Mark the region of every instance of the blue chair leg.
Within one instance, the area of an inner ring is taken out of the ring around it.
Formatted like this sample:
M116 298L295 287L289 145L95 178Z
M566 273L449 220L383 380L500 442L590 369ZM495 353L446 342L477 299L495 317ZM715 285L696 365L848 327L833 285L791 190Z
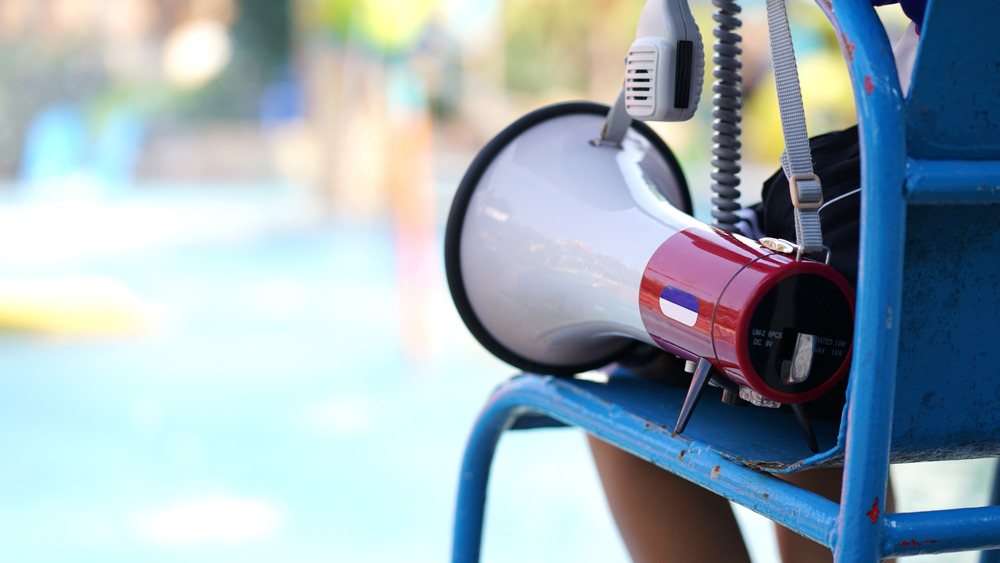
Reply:
M1000 506L1000 460L997 460L994 470L994 478L990 500L990 506ZM1000 563L1000 550L989 550L981 552L980 563Z
M452 562L457 563L474 563L479 561L480 557L487 488L491 465L500 437L525 410L509 404L491 401L480 415L473 429L464 454L459 482L454 528Z

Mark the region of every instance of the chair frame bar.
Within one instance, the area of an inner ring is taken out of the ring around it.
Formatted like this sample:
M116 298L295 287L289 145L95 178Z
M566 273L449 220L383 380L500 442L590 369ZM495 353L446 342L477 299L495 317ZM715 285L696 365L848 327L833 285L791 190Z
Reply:
M883 536L887 535L885 504L888 480L889 452L899 334L899 313L901 305L903 253L906 207L902 196L906 155L903 98L888 37L869 0L837 0L819 3L836 30L851 76L858 119L862 178L861 233L859 259L864 266L859 272L853 359L845 418L846 425L844 482L835 544L831 546L837 563L878 561L883 554Z

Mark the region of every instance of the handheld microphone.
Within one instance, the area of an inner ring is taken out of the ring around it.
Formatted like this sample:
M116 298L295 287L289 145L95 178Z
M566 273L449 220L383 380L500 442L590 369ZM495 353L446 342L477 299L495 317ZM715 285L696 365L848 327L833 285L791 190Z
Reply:
M632 118L647 121L682 121L690 119L696 111L704 79L704 52L700 33L686 0L647 0L637 27L636 37L626 57L625 102L626 111Z

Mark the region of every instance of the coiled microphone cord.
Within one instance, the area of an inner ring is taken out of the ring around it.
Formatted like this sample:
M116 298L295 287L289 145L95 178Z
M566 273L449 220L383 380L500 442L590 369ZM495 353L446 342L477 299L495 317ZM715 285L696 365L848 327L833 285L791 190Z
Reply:
M714 52L713 61L713 115L712 181L712 214L715 226L729 232L738 232L736 225L741 219L735 212L740 209L739 196L740 148L742 96L741 87L742 80L740 56L742 52L739 44L742 38L737 32L743 22L736 16L742 12L737 0L713 0L713 19L716 23L713 33L716 40L713 45Z

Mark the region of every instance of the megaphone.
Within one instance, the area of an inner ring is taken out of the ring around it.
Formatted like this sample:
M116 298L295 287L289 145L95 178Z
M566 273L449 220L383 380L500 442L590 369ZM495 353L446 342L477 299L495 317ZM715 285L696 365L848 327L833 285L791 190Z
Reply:
M638 343L652 345L698 365L678 428L680 432L705 383L715 378L756 404L800 404L828 392L848 372L853 330L854 292L842 276L826 264L796 257L792 244L772 240L766 245L707 225L691 217L691 200L681 167L667 145L644 123L632 122L620 143L603 143L597 138L610 108L599 104L580 102L548 106L522 117L489 142L475 158L458 187L446 226L445 261L448 284L459 314L475 338L496 357L526 372L567 376L615 362Z

